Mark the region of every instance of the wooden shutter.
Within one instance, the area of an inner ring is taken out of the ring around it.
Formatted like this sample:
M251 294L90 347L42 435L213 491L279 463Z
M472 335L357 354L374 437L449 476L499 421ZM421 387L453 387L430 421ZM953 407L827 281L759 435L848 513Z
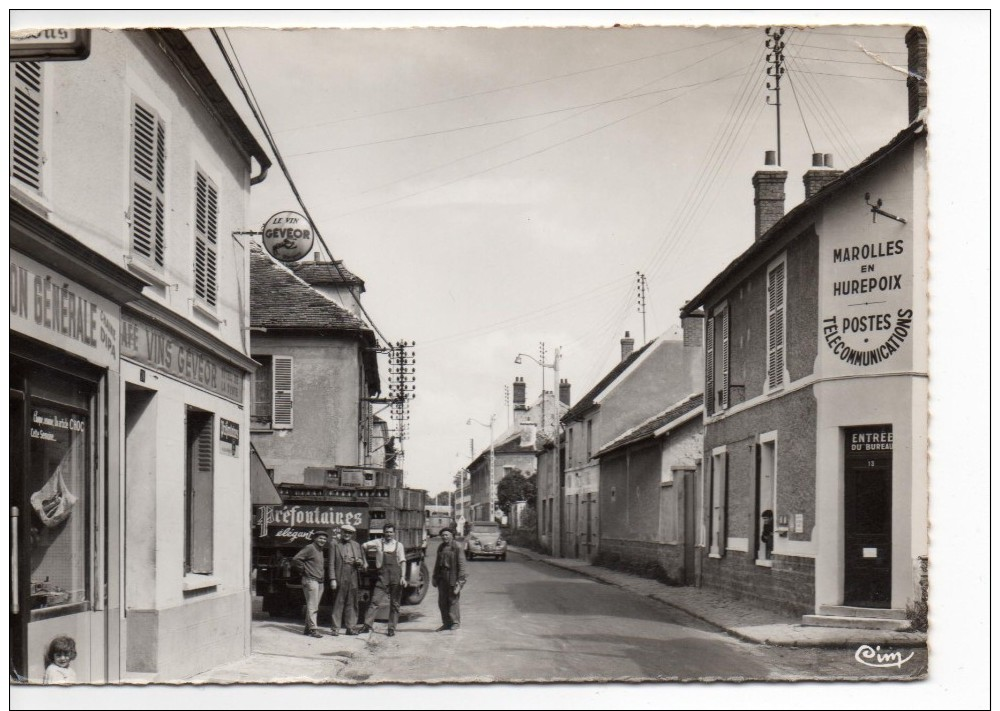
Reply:
M163 123L153 111L137 103L133 107L131 194L130 216L131 220L131 241L132 251L159 267L164 265L165 247L165 128Z
M722 389L721 406L723 410L729 408L730 374L730 313L728 305L723 311L722 330Z
M272 359L273 376L272 380L273 386L273 410L272 429L291 429L293 425L293 357L274 355Z
M11 114L11 177L37 193L41 193L43 156L42 135L42 65L37 62L19 62L14 64L12 87Z
M214 417L206 413L189 413L191 448L191 460L189 476L189 519L188 523L189 547L188 565L190 573L203 574L213 573L214 544Z
M218 195L216 187L200 170L196 173L195 196L195 259L194 268L196 297L215 308L217 301L217 251L218 229Z
M773 389L782 386L785 365L784 356L784 344L785 340L784 325L785 265L783 261L768 273L767 299L768 303L768 388Z
M725 451L721 459L721 464L722 468L720 480L720 509L721 507L719 534L720 540L719 553L723 557L726 553L728 530L727 524L728 512L728 451Z
M709 408L709 412L714 412L716 399L714 386L715 382L715 319L711 317L707 318L706 333L706 343L705 380L706 384L705 397L706 406Z

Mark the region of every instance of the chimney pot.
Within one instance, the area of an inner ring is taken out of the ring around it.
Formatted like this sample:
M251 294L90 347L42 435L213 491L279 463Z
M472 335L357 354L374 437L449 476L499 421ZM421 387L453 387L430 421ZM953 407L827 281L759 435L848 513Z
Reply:
M634 339L628 336L630 332L626 331L625 337L621 339L621 360L624 360L630 356L634 349Z
M561 379L559 386L559 399L562 404L568 407L570 404L570 392L571 386L567 379Z
M824 167L824 155L821 153L812 153L812 167Z
M803 182L805 189L805 199L809 199L815 195L822 189L839 178L843 173L843 171L833 169L833 154L813 153L813 167L803 175Z
M767 166L777 166L776 151L772 150L767 150L769 151L765 151L765 157L764 164Z
M314 262L318 262L317 263L321 261L321 254L319 251L315 251L317 252L314 252Z
M919 115L927 109L927 54L928 50L926 34L922 28L914 27L907 32L905 39L908 52L908 76L907 80L908 98L908 109L909 119L911 123L917 119Z
M832 168L834 167L833 163L834 157L832 153L825 153L824 156L824 161L823 165L828 168Z
M772 169L774 162L766 164L764 169L758 170L754 175L752 179L755 195L754 199L755 211L755 240L758 239L783 217L785 194L784 188L787 172L776 167ZM773 151L767 151L766 159L773 159Z

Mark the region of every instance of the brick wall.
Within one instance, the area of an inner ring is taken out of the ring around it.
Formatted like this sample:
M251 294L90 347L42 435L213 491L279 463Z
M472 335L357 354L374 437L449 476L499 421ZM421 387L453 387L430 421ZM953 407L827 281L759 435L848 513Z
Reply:
M813 613L815 608L815 559L775 555L770 568L756 565L751 554L730 552L721 559L709 558L705 550L702 562L702 586L720 591L767 609L799 616Z
M601 537L601 554L598 563L612 567L630 569L634 571L644 570L645 575L663 580L672 584L679 584L683 577L683 546L655 542Z

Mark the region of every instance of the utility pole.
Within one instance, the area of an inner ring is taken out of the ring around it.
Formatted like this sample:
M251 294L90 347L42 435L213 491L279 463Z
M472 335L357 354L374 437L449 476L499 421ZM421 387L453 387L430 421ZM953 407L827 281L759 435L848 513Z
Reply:
M637 271L636 273L637 279L637 310L642 314L643 332L643 344L646 344L646 314L647 292L647 281L645 275Z
M544 431L546 426L545 413L545 404L546 400L545 395L545 367L544 369L546 349L544 341L539 343L539 363L543 364L542 371L542 382L541 391L542 395L541 406L541 431Z
M777 151L777 165L781 165L780 96L780 80L785 72L784 63L785 57L783 53L786 44L782 39L785 33L785 28L773 29L769 27L764 30L768 38L765 43L765 47L771 51L766 56L765 60L769 65L766 71L769 78L773 80L773 87L771 81L766 82L767 90L773 91L775 95L773 104L776 109ZM766 99L767 103L772 104L771 97L767 95Z

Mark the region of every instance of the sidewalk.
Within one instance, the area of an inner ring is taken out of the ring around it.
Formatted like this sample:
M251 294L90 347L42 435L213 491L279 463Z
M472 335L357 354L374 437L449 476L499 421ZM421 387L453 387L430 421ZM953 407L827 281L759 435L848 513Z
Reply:
M760 609L718 592L692 587L675 587L650 579L593 565L581 560L556 558L524 548L510 546L510 550L530 559L575 572L580 574L653 599L676 608L745 641L776 646L808 647L856 648L864 645L890 647L926 647L926 633L803 626L799 617Z

